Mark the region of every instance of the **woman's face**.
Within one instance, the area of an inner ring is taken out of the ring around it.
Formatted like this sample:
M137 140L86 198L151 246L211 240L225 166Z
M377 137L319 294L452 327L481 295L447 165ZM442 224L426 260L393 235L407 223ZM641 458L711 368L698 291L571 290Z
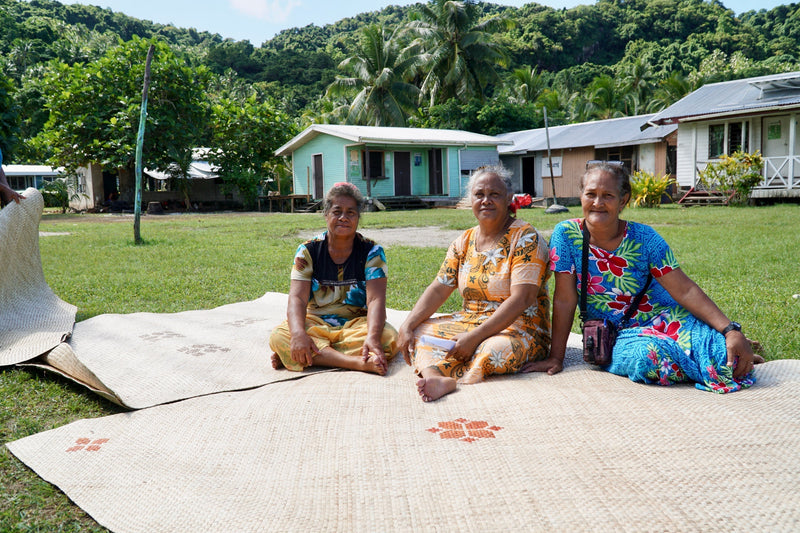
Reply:
M584 180L584 186L581 196L581 203L584 217L591 225L601 225L615 223L619 220L619 216L629 200L629 195L621 196L619 184L613 175L601 170L589 171Z
M340 195L333 198L330 210L325 216L327 227L329 234L339 237L353 237L357 230L359 218L359 213L357 203L352 197L344 195Z
M511 198L511 194L506 188L505 184L501 178L494 174L484 174L477 179L474 183L471 192L472 210L475 217L480 223L505 221L508 215Z

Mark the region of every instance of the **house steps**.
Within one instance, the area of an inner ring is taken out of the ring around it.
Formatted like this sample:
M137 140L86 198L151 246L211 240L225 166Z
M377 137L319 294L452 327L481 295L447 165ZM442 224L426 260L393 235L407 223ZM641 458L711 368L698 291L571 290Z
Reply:
M727 193L722 191L697 189L692 187L678 200L677 204L687 206L696 205L700 206L705 205L728 205L734 193Z
M377 200L388 210L411 210L428 209L432 206L417 196L393 196L389 197L378 197Z

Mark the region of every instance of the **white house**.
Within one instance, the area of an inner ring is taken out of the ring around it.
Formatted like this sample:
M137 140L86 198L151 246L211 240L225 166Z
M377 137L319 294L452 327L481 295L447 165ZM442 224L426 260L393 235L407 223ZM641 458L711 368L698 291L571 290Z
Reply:
M680 188L689 189L697 184L699 172L710 162L718 160L724 153L729 155L738 150L751 153L759 150L764 158L763 181L753 191L752 198L800 197L800 137L797 124L800 111L800 72L785 73L710 84L703 86L654 116L648 121L648 125L659 126L667 124L678 124L677 180Z

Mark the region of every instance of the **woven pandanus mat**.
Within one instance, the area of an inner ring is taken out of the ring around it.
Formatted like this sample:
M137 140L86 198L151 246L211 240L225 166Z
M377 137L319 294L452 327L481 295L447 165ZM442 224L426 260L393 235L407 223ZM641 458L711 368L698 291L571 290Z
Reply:
M39 224L43 210L43 197L37 189L29 188L22 194L26 197L18 204L13 202L0 210L0 366L11 365L32 359L48 351L66 339L71 333L76 313L76 307L58 298L45 281L39 248Z
M349 371L324 373L244 391L218 394L72 424L8 444L10 451L110 530L119 532L264 531L791 531L800 527L800 360L775 361L758 366L756 387L724 396L698 391L690 385L667 387L637 384L584 365L572 348L565 371L552 377L540 374L493 377L427 405L418 398L411 370L400 360L394 361L386 378Z
M33 365L57 372L84 385L115 403L131 408L142 408L207 394L249 388L287 379L295 379L321 370L310 369L300 373L276 371L271 367L268 337L272 329L285 319L287 294L267 293L256 300L225 305L213 309L166 313L103 314L78 323L68 343L61 344Z

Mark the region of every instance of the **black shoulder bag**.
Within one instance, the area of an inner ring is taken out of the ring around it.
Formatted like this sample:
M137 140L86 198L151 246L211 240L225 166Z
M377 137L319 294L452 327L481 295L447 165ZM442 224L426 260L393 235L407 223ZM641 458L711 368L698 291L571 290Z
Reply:
M648 271L648 276L645 284L636 296L630 306L626 311L618 327L606 319L597 319L587 320L587 288L589 275L588 270L588 256L590 235L584 221L583 226L582 260L580 301L580 311L579 315L583 334L583 358L587 363L603 366L609 365L612 361L612 353L619 329L623 329L639 305L652 280L652 274Z

